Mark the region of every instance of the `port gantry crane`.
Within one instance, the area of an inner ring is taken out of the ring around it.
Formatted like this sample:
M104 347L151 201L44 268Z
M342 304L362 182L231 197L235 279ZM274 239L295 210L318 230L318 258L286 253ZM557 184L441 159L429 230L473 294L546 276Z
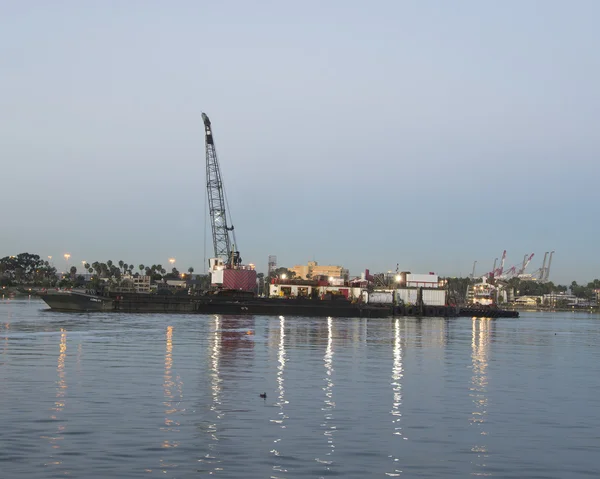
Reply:
M233 249L237 246L233 225L229 226L227 221L226 198L224 191L222 177L217 156L211 124L209 117L203 112L202 117L204 123L205 129L206 165L206 176L209 212L211 224L215 258L220 258L223 262L231 267L241 264L241 258L239 252ZM232 232L233 240L233 244L230 237L230 232Z

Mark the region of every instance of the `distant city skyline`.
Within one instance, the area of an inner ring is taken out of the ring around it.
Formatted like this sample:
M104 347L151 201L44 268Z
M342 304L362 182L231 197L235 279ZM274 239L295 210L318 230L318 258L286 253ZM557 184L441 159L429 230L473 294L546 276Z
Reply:
M600 136L596 132L600 119L599 3L594 1L498 2L383 1L278 2L85 2L67 1L2 2L0 118L0 257L29 251L59 263L67 252L78 269L82 261L167 262L173 256L179 269L204 271L203 259L213 256L206 215L202 111L210 116L241 257L265 273L269 254L277 255L279 265L291 267L311 260L348 268L352 276L364 271L404 270L462 277L470 275L475 259L479 275L492 269L494 259L507 250L507 266L519 264L525 254L536 253L528 271L540 268L545 251L556 250L549 279L556 283L587 282L600 276L600 260L597 256Z
M133 271L138 273L140 264L149 267L153 265L161 265L167 272L171 271L173 267L177 268L179 272L187 273L189 267L194 268L194 274L203 274L207 272L200 266L178 264L177 259L173 257L166 258L166 261L138 262L130 262L124 259L112 259L114 258L86 260L88 259L76 260L69 252L62 255L39 255L43 260L47 260L60 272L66 272L71 266L75 266L79 273L88 272L84 268L85 263L91 264L96 261L105 262L111 260L116 266L120 260L129 265L133 265ZM371 274L378 273L383 273L408 271L399 264L390 269L377 270L367 267L363 269L355 271L350 271L350 277L358 277L367 269ZM461 272L457 274L444 274L438 271L427 270L417 271L411 271L415 273L427 273L431 272L444 276L451 276L466 277L470 276L473 271L473 265L471 265L471 270L467 272ZM493 262L490 268L483 267L479 268L475 264L475 276L480 277L492 271L493 267ZM530 266L526 269L525 274L538 273L544 263L539 265ZM284 267L290 269L303 265L301 263L280 264L278 261L276 267ZM577 277L569 280L563 281L554 280L551 273L549 280L557 284L561 283L567 285L573 280L580 281ZM325 262L316 262L321 266L338 266L344 268L344 264L329 264ZM514 265L509 265L507 261L504 267L504 271L508 270L513 266L522 266L522 261ZM267 268L257 265L257 272L268 273ZM40 254L33 251L26 251L31 254ZM497 267L500 267L500 256L498 259ZM251 260L246 264L255 264ZM14 252L15 255L25 251ZM310 260L303 263L305 264L314 260Z

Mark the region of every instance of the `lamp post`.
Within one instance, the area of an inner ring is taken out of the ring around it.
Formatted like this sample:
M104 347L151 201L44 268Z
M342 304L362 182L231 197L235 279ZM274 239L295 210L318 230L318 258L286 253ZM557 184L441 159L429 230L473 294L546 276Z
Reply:
M69 253L66 253L62 256L64 256L66 264L66 271L68 274L69 270L68 263L71 256Z

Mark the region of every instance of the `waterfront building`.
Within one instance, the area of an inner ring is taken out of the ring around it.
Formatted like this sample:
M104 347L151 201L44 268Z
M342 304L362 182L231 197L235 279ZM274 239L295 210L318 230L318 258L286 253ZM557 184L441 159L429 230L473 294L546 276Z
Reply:
M542 296L532 295L522 295L524 296L520 296L515 299L514 303L518 305L531 306L537 306L541 304L542 302Z
M315 261L310 261L305 265L296 265L288 270L295 273L297 279L308 279L315 278L319 276L323 276L335 278L342 278L347 280L349 275L349 271L341 266L327 265L320 265Z
M140 293L149 293L151 289L151 276L143 275L138 275L134 276L126 275L122 278L132 282L135 292Z
M553 292L553 293L543 295L543 304L545 305L554 307L559 306L564 306L578 303L578 298L572 294L562 293Z

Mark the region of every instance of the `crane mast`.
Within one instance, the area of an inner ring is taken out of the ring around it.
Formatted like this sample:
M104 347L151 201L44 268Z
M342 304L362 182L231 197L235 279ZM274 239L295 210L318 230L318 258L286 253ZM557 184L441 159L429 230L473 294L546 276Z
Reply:
M228 225L225 205L226 204L221 173L215 147L211 124L209 117L203 112L202 117L204 123L205 129L206 165L206 175L209 213L210 217L215 257L221 259L225 263L233 265L240 263L239 252L234 252L229 234L234 228Z
M544 258L543 260L543 264L540 270L539 280L542 281L544 280L544 277L546 269L546 263L549 252L545 252Z
M545 269L543 273L543 280L544 282L548 281L550 270L551 265L554 251L551 251L550 254L547 267Z

